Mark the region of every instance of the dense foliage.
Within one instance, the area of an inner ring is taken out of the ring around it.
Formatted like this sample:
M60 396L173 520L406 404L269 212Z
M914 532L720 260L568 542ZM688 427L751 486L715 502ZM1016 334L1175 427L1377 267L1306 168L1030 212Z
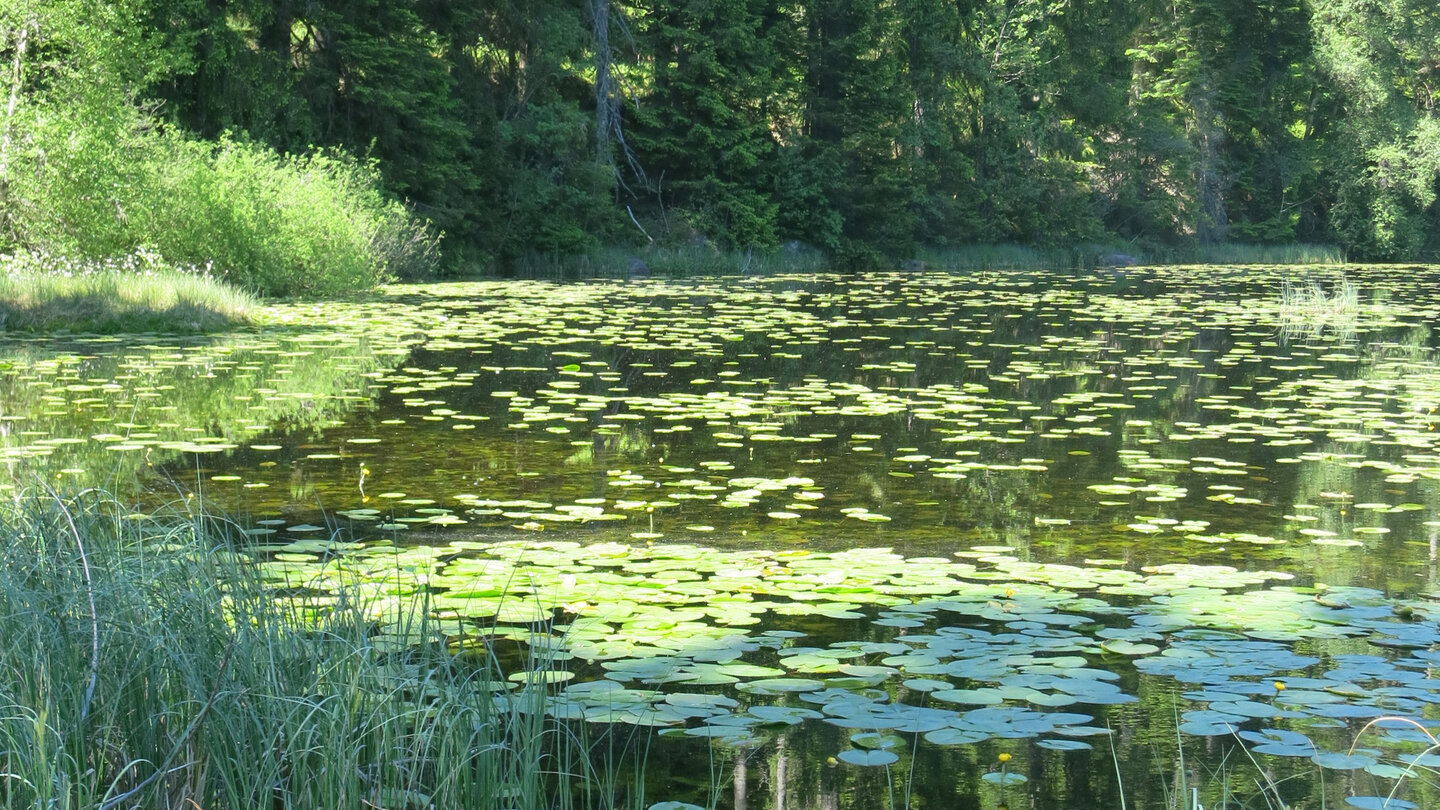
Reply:
M576 253L622 241L702 242L743 249L800 240L862 263L927 247L1002 242L1049 244L1125 240L1141 245L1331 242L1367 260L1412 257L1437 246L1440 122L1435 113L1436 65L1440 63L1440 8L1428 0L1363 3L1352 0L885 0L455 0L110 0L91 15L109 14L120 36L94 45L103 56L74 64L100 65L138 100L155 101L158 117L202 138L245 137L289 154L336 147L375 162L389 191L442 230L451 260L507 267L528 255ZM3 44L8 62L22 51L13 21Z
M145 10L139 3L29 2L0 2L0 46L5 47L0 118L0 245L8 255L36 257L36 267L111 260L140 252L177 266L203 268L237 286L271 294L330 294L370 286L398 274L412 274L433 262L434 240L425 224L383 191L377 169L335 150L291 149L285 154L241 135L204 139L164 121L146 90L184 68L173 41L135 16Z

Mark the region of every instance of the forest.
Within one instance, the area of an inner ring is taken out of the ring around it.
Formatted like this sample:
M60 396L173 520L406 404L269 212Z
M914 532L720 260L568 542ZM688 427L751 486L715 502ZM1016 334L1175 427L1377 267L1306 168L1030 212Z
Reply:
M1440 242L1440 123L1435 108L1440 70L1440 8L1427 0L1125 0L640 0L123 0L32 4L8 0L0 18L8 101L0 162L0 197L8 242L33 248L47 239L44 226L26 226L22 186L47 171L68 177L30 193L88 223L128 215L107 195L126 182L126 154L138 140L181 139L203 150L271 150L279 161L353 160L358 171L377 171L388 204L398 201L437 237L448 269L505 271L526 256L573 256L605 245L706 244L735 251L798 244L822 249L841 266L875 266L929 247L984 244L1145 246L1308 242L1338 245L1354 260L1432 259Z
M433 810L1005 810L1440 807L1440 121L1440 2L1427 0L0 0L0 810Z

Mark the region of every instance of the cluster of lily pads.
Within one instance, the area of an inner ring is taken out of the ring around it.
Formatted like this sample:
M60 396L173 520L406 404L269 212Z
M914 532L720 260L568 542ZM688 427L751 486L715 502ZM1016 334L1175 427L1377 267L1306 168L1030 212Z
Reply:
M1042 750L1088 750L1087 738L1109 734L1106 707L1135 702L1126 672L1171 680L1186 706L1178 730L1187 735L1237 735L1263 753L1308 757L1324 768L1361 768L1392 779L1406 769L1395 761L1430 726L1425 707L1440 700L1440 681L1435 680L1438 602L1396 601L1362 588L1299 588L1283 573L1176 563L1134 571L1109 560L1079 566L1025 562L997 547L969 550L949 558L909 557L875 547L834 552L718 549L691 545L509 541L402 548L386 544L335 546L315 540L293 542L262 567L288 593L317 593L309 608L324 611L329 593L359 594L378 629L377 648L401 650L424 639L480 652L520 643L530 666L491 686L498 692L542 683L559 689L548 709L557 718L650 726L731 746L758 746L773 730L809 720L849 729L856 747L838 753L841 762L864 765L890 764L907 737L942 746L1034 737ZM1382 722L1364 748L1344 752L1326 732L1356 721L1399 716L1408 723Z
M1440 580L1440 374L1430 330L1440 312L1436 269L1346 271L1361 297L1338 318L1307 326L1279 293L1296 270L1159 268L1127 273L858 274L625 283L476 282L391 287L374 301L272 306L261 329L216 339L67 337L0 344L0 487L25 487L38 476L79 486L136 482L142 501L197 495L249 524L269 575L318 609L346 588L367 600L381 652L431 637L474 652L514 642L539 655L505 690L539 682L557 690L556 716L645 725L743 747L792 722L830 723L855 734L843 763L886 764L914 737L943 747L1011 737L1080 752L1144 678L1176 684L1183 733L1243 739L1262 753L1305 753L1324 766L1396 776L1395 752L1426 743L1417 727L1380 719L1353 753L1340 744L1366 722L1394 714L1429 727L1433 595Z
M161 338L55 341L4 368L10 426L0 449L18 470L40 466L84 484L116 477L107 457L138 453L137 469L175 460L163 473L238 513L301 515L307 500L404 530L419 524L566 531L623 519L626 533L693 541L692 526L854 542L890 522L887 543L935 539L944 525L974 531L970 541L1022 542L1035 528L1068 525L1101 553L1117 527L1156 537L1155 547L1278 545L1393 546L1389 532L1417 531L1417 520L1347 509L1350 503L1391 503L1437 518L1423 495L1440 470L1440 455L1429 451L1440 376L1423 336L1437 303L1420 283L1352 270L1352 282L1375 301L1358 307L1346 340L1329 333L1287 338L1281 289L1291 272L1158 270L1137 274L1128 288L1101 274L990 273L961 277L874 274L682 282L557 284L500 282L394 287L380 301L274 307L268 330L212 345ZM805 500L752 497L732 480L811 478ZM521 500L542 506L490 509Z

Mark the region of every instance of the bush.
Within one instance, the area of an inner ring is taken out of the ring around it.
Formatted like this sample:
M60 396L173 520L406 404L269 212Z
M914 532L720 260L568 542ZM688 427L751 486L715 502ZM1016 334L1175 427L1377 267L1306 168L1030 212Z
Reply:
M391 278L399 268L423 262L434 246L399 203L383 198L374 169L332 152L282 157L263 147L227 139L212 145L177 135L161 136L151 154L150 188L140 189L147 235L163 255L175 260L196 263L211 261L221 276L244 287L278 295L325 294L372 287Z
M400 275L413 278L427 273L437 257L437 236L398 202L384 197L376 168L334 151L284 157L263 146L228 138L208 143L178 132L152 129L137 111L129 128L93 127L65 116L48 117L31 131L29 143L34 169L19 175L7 212L10 236L19 246L37 252L101 260L149 247L172 263L212 266L215 276L246 289L268 295L328 295L369 288Z

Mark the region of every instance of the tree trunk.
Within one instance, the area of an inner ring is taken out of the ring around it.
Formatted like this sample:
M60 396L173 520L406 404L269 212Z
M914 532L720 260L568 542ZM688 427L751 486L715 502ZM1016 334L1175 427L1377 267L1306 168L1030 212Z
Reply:
M8 231L10 219L10 187L12 152L16 117L23 89L25 58L28 50L30 30L33 24L32 20L25 20L19 24L13 35L13 55L9 78L10 84L3 130L0 134L0 232Z
M618 122L619 115L617 94L614 87L614 80L611 74L612 54L609 42L610 0L591 0L591 6L596 67L595 89L596 109L596 158L599 163L614 167L612 136Z
M1220 170L1220 149L1225 134L1217 122L1213 99L1214 94L1207 82L1194 92L1191 103L1194 125L1194 136L1197 153L1195 166L1196 196L1200 209L1196 222L1196 234L1202 244L1210 244L1225 241L1228 229L1228 218L1225 210L1223 180Z

